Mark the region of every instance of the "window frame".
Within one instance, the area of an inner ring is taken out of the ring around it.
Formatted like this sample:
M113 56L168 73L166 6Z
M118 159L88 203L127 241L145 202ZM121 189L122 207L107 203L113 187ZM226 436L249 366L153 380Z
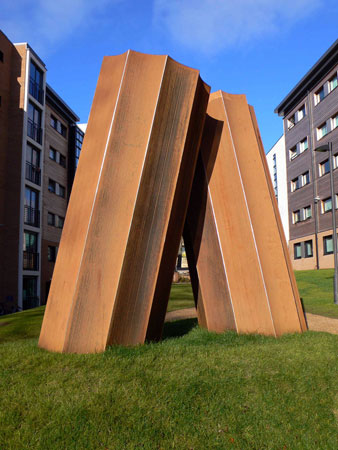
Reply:
M333 234L331 235L323 236L323 254L325 255L329 255L333 254ZM330 241L331 241L332 251L328 251L327 248L327 242Z
M53 180L49 178L48 183L48 190L50 193L54 193L55 195L56 191L56 183L57 185L56 181Z
M294 246L294 260L302 259L302 245L299 241L299 243L295 243ZM298 257L298 254L297 250L300 250L300 254Z
M317 164L319 164L319 177L321 177L329 173L330 171L330 163L329 158L326 159L321 162ZM322 169L324 168L325 170Z
M324 85L323 85L314 93L315 98L314 100L315 106L319 104L325 98L325 94Z
M310 240L304 241L304 258L309 258L313 257L313 241L312 239ZM311 252L310 254L308 251L308 249L307 244L310 244Z
M323 199L321 203L322 203L321 207L322 211L322 214L325 214L331 212L332 210L333 205L332 204L332 200L331 196L324 199ZM327 209L327 205L330 204L330 207L328 208Z
M47 224L50 226L55 226L55 219L56 217L54 213L48 212L47 215ZM50 219L51 217L51 221Z
M338 80L337 73L335 73L328 81L328 92L330 93L338 87ZM336 82L335 86L332 87L332 81L335 80Z

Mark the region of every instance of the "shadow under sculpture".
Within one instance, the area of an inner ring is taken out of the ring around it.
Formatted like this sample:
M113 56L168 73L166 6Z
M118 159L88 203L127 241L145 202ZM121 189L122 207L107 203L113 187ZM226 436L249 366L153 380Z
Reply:
M220 91L210 95L206 119L184 231L184 238L199 322L203 326L212 331L236 330L240 333L259 333L278 336L284 333L303 331L307 329L292 268L261 140L253 108L248 105L244 95L231 95Z
M177 253L185 219L209 95L209 87L199 78L199 71L186 67L165 56L156 56L129 51L125 54L104 58L93 102L86 134L68 208L38 346L52 351L86 353L104 351L109 344L132 345L142 343L159 321L163 325Z

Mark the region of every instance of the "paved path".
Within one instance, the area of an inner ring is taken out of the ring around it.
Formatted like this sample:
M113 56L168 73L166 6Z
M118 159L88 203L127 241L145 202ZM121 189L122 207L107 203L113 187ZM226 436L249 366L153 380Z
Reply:
M338 334L338 319L334 319L322 316L307 313L306 315L308 324L310 330L315 331L321 331L328 332L334 334ZM192 318L196 318L196 312L195 308L188 308L170 312L166 314L165 321L172 321L185 319Z

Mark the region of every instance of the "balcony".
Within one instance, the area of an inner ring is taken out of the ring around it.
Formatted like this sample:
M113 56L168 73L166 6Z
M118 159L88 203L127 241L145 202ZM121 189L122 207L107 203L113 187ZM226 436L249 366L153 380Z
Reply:
M24 223L32 226L39 227L40 225L40 211L29 206L25 205L24 208Z
M37 253L29 251L24 251L23 254L23 269L26 270L32 270L36 271L39 270L39 253Z
M28 119L27 128L27 135L40 144L42 143L42 129L35 123L30 119Z
M38 167L26 161L26 173L25 175L26 179L38 185L41 185L41 169Z
M33 78L30 78L29 85L29 93L42 105L43 105L44 95L44 91L39 85Z
M40 303L39 298L40 297L34 296L31 296L23 298L23 310L25 310L33 308L38 307Z

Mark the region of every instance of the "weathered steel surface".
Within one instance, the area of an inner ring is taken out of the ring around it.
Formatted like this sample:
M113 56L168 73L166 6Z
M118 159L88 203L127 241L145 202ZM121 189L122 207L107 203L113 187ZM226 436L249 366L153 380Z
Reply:
M55 351L84 353L102 351L110 344L132 345L144 342L147 332L152 335L151 329L162 327L178 248L190 192L210 88L200 80L198 71L181 65L166 56L146 55L130 51L117 57L105 57L97 87L68 210L39 342L40 347ZM152 305L159 312L150 318Z
M244 96L216 92L210 96L200 153L184 230L184 236L194 292L200 324L212 331L234 329L241 333L254 332L272 335L304 330L306 326L297 291L290 269L290 263L281 231L281 227L268 173L263 162L264 154L259 138L257 124Z
M253 107L249 105L250 112L256 136L263 169L271 201L271 205L273 213L270 212L271 230L269 230L270 238L273 243L273 247L266 245L266 249L265 258L272 258L269 260L264 260L264 266L268 266L264 273L267 279L267 288L269 293L270 302L277 335L289 332L297 331L298 326L294 310L294 304L297 310L301 331L307 331L307 326L290 258L287 244L271 179L255 113ZM274 283L275 278L279 280L279 284ZM261 172L258 174L264 178ZM282 267L278 265L281 261ZM264 241L261 245L265 246Z

